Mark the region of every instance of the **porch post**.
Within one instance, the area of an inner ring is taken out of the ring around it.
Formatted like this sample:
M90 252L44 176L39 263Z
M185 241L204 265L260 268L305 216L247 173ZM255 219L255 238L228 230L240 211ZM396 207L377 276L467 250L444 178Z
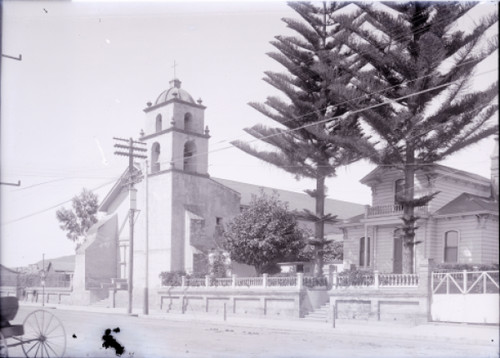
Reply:
M367 258L368 260L368 226L366 223L364 226L364 251L363 253L364 259L363 261L364 267L368 267L367 262L368 264Z
M297 287L298 289L302 289L303 287L303 273L297 273Z
M432 288L431 284L432 280L432 273L434 266L434 259L426 259L421 262L419 266L418 275L419 282L418 286L418 290L426 295L426 311L425 313L427 321L431 321L431 312L432 292Z

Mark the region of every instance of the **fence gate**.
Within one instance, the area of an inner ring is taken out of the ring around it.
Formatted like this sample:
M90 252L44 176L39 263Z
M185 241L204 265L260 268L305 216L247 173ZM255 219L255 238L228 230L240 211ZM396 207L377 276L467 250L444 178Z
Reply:
M477 323L499 324L499 271L462 271L460 272L436 272L432 273L431 285L432 289L431 314L433 321L452 322Z

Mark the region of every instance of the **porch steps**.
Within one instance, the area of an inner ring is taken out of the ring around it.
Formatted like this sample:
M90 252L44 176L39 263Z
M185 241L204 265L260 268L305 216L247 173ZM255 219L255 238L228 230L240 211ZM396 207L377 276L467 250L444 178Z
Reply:
M328 318L329 302L328 302L316 309L307 314L303 319L306 321L321 322L327 322Z

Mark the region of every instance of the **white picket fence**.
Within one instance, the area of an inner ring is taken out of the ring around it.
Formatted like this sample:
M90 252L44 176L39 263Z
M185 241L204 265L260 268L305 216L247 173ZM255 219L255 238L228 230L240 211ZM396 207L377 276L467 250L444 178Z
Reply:
M467 271L466 270L459 272L434 272L432 275L432 294L465 294L478 293L482 294L499 292L499 271Z

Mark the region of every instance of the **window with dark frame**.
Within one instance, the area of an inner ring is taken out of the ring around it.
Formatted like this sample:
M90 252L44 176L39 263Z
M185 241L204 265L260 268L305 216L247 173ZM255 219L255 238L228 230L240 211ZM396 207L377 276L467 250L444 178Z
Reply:
M444 253L444 262L449 263L457 263L458 261L458 232L454 230L450 230L452 231L447 231L445 234Z
M366 267L370 266L370 237L368 237L366 241L364 236L360 239L359 252L359 266L362 267ZM367 250L366 255L366 266L365 263L365 250Z
M161 114L158 114L156 118L156 128L155 126L156 132L161 132L162 130L162 118Z
M395 205L399 205L401 200L404 199L405 189L405 183L404 179L399 179L395 181L394 194L394 201Z

